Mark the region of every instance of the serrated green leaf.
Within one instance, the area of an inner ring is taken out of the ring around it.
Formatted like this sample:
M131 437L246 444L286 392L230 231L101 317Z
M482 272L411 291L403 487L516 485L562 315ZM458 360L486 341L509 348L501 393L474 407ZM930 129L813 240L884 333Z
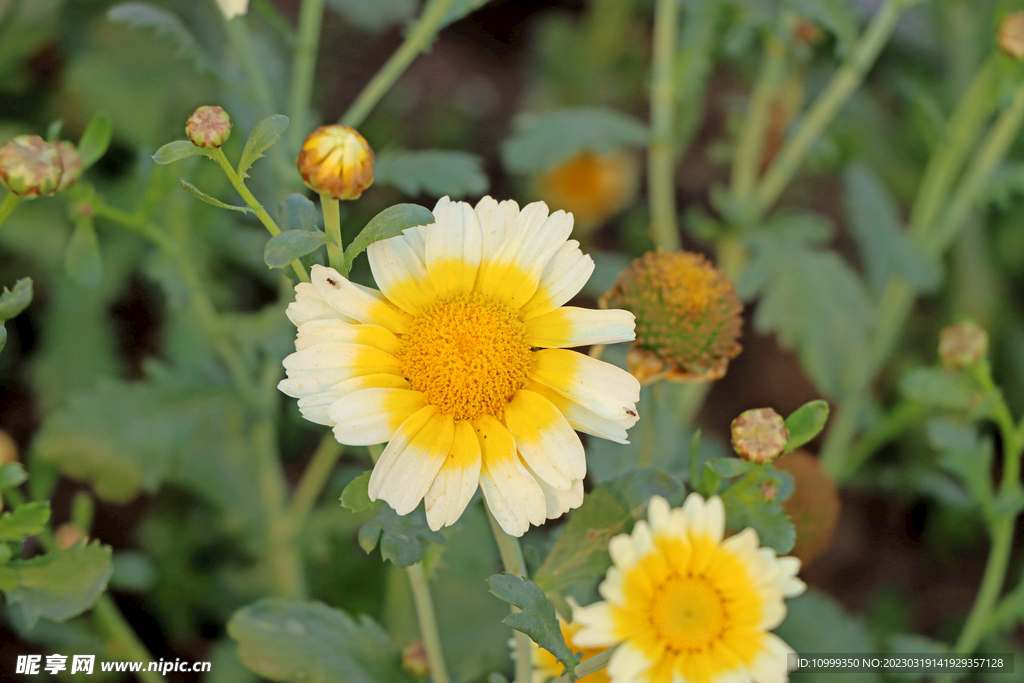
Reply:
M207 203L222 209L226 209L243 213L254 213L253 210L247 207L231 205L225 203L203 192L190 183L183 179L180 179L180 186L195 197Z
M143 2L126 2L112 7L107 14L109 20L123 22L135 28L151 29L155 34L167 40L175 49L175 57L190 61L199 73L217 75L219 72L213 61L178 16L171 12Z
M368 490L369 480L373 470L368 470L351 481L344 489L340 498L341 505L346 508L354 512L360 512L369 508L374 505L374 501L371 501L368 494Z
M31 303L33 295L33 282L31 278L22 278L16 282L13 289L4 288L2 294L0 294L0 321L8 320L17 316Z
M250 670L271 681L314 683L335 683L339 681L366 683L415 683L402 667L400 658L383 629L365 615L355 618L342 611L317 602L266 598L236 612L227 625L228 634L238 642L237 656Z
M207 151L195 145L189 140L177 140L166 144L159 148L156 153L152 157L156 163L162 165L169 164L182 159L207 154Z
M787 473L778 471L770 467L763 467L754 476L744 477L720 493L726 512L727 527L736 531L749 527L757 531L761 545L773 548L780 555L784 555L792 549L796 539L795 529L789 517L783 512L781 504L792 492L792 477ZM775 485L778 490L777 494L772 500L766 501L760 485L769 483Z
M358 542L366 553L370 553L379 543L382 557L399 567L406 567L421 561L424 551L429 543L445 544L444 536L437 532L430 530L422 508L418 508L406 515L399 515L387 504L379 505L373 518L359 529Z
M973 501L980 504L984 514L991 514L994 501L994 492L992 482L993 449L991 439L987 437L980 437L975 426L967 424L961 424L945 419L933 419L926 425L926 431L930 444L941 453L938 460L940 467L957 477L970 493Z
M99 283L102 276L102 261L98 241L92 221L88 219L76 220L75 227L65 253L65 268L70 279L76 283L89 288L95 288Z
M264 261L269 268L284 268L288 266L295 260L313 252L324 245L333 242L330 237L318 230L309 231L305 230L287 230L273 237L267 242L264 252Z
M83 171L95 164L106 152L111 142L113 131L113 121L107 113L96 113L88 124L79 141L77 148L83 164Z
M406 23L416 15L417 7L417 0L376 0L369 2L362 0L328 0L328 6L340 14L351 24L367 31L378 32L393 25Z
M596 107L582 107L554 111L538 115L523 115L516 120L513 135L502 144L502 161L508 171L519 174L541 173L584 151L607 153L622 147L636 147L646 145L648 129L639 120L611 109Z
M829 415L829 407L827 402L819 399L805 403L785 419L785 425L789 434L789 438L783 452L791 452L815 438L824 427Z
M390 185L411 196L425 194L438 197L447 196L456 199L468 196L478 196L487 192L489 182L482 166L483 160L477 155L464 152L441 150L397 150L378 154L374 164L374 175L376 184Z
M980 392L964 374L935 368L916 368L904 374L899 383L900 392L905 398L926 405L944 409L963 410L970 409L981 397Z
M50 516L50 506L49 501L38 501L21 505L12 511L0 514L0 542L16 542L37 534L44 530Z
M283 230L302 230L309 231L316 230L319 214L315 204L302 194L296 193L288 196L280 203L278 213Z
M238 166L238 174L243 180L248 177L247 172L256 160L263 157L263 153L279 141L289 124L289 118L283 115L272 115L258 122L249 136L241 156Z
M571 681L576 681L575 668L581 659L566 644L553 606L540 587L528 580L506 573L492 575L487 579L491 594L521 610L502 619L506 625L527 635L538 645L552 654L565 668L563 673L568 674Z
M344 257L346 269L351 271L351 266L357 256L367 249L374 242L400 235L404 229L416 226L434 224L433 213L421 206L413 204L398 204L381 211L370 221L353 241L345 251Z
M23 465L18 462L11 462L0 466L0 490L5 489L14 488L20 486L28 479L28 475Z
M2 569L6 574L16 576L17 586L4 589L9 607L19 610L25 622L30 628L41 616L53 621L61 622L79 615L91 608L106 586L112 572L111 549L97 541L87 546L84 541L66 550L61 550L29 560L11 562Z

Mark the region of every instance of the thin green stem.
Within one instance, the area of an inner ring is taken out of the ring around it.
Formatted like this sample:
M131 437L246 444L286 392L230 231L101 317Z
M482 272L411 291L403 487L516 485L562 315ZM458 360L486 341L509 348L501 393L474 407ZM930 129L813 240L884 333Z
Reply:
M505 570L509 573L521 578L527 578L526 566L518 539L506 534L485 504L485 509L494 535ZM513 631L515 647L515 676L514 683L530 683L532 679L532 654L529 636L519 631ZM516 612L521 611L513 606L511 611Z
M148 650L123 615L112 598L107 594L102 594L93 607L93 615L97 627L105 642L108 656L115 660L129 660L143 662L157 661ZM166 683L164 677L157 672L149 671L144 668L136 674L145 683Z
M340 123L357 129L372 109L403 73L419 54L428 48L438 31L450 7L454 4L454 0L429 0L425 6L425 12L416 22L403 43L365 87L341 119Z
M580 679L599 670L606 668L610 662L610 660L615 651L618 646L612 646L578 665L574 671L576 678ZM567 674L554 679L549 683L570 683L572 679Z
M428 579L421 563L416 563L406 568L416 608L421 637L426 651L431 677L434 683L451 683L447 670Z
M732 167L731 190L734 199L739 205L747 201L755 186L764 155L764 144L772 101L777 94L786 69L786 50L784 44L773 36L769 36L765 42L765 55L751 95L750 102L743 121L743 126L735 146Z
M290 122L289 135L289 150L295 153L300 147L309 127L309 113L324 10L325 0L303 0L299 15L297 39L293 57L289 111Z
M680 4L677 0L657 0L655 8L650 115L651 129L648 151L648 195L651 215L650 234L657 246L667 251L677 251L681 245L678 229L675 190L675 158L673 138L676 119L676 101L675 90L677 83L674 72L676 49L678 17Z
M887 0L885 4L878 10L847 60L841 65L805 116L796 133L784 145L780 152L766 172L756 190L749 211L749 222L756 222L772 207L802 165L807 153L862 81L891 35L903 10L918 0Z
M273 592L280 597L300 599L306 596L305 578L300 557L295 544L289 517L285 514L286 486L284 474L279 458L275 425L270 417L263 417L255 425L253 431L253 445L260 497L265 516L266 534L263 550L263 563L268 573Z
M292 535L300 534L312 510L324 488L336 463L344 450L342 446L335 438L333 432L327 431L306 467L292 497L287 515Z
M321 193L320 196L325 225L325 232L332 241L327 244L329 262L330 266L346 277L348 274L345 264L340 225L340 202L327 193Z
M245 16L239 16L226 22L227 33L233 50L240 61L256 100L257 104L263 115L271 115L277 111L271 88L260 64L258 56L252 44L252 39Z
M211 151L211 158L218 163L231 183L248 207L254 211L257 217L264 225L273 237L282 232L274 220L246 186L236 171L231 165L222 149L217 148ZM299 280L303 282L309 282L309 276L300 260L294 260L291 264L294 271Z
M0 203L0 226L2 226L7 219L13 212L20 202L22 198L12 192L8 192L2 203Z
M852 445L844 462L845 469L838 478L845 479L851 475L881 447L904 432L910 426L918 422L928 414L928 407L920 403L912 401L903 401L887 414L881 420L875 427L866 433Z

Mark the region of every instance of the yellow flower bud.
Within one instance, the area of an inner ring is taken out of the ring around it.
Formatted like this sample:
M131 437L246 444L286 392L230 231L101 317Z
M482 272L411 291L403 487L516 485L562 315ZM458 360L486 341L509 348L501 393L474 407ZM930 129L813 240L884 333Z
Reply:
M186 125L186 134L193 144L204 149L219 148L229 140L232 127L232 123L229 116L225 110L218 106L207 106L197 108L189 118Z
M573 214L576 228L586 230L596 227L615 215L635 196L639 178L639 161L635 155L625 150L619 150L608 154L581 153L574 156L541 175L537 180L536 186L539 197L554 209L562 209Z
M659 251L646 253L621 273L615 285L598 301L602 307L626 309L636 315L636 339L627 357L628 368L643 384L664 379L676 381L713 381L724 376L730 360L742 351L738 341L742 325L742 305L731 282L701 255L683 251L668 253Z
M941 331L938 349L938 353L944 365L951 369L965 369L980 362L987 356L988 346L988 336L986 331L971 321L961 323L946 327Z
M783 510L790 518L796 530L796 542L790 554L800 559L805 567L829 547L836 528L841 508L841 502L836 485L823 471L817 458L803 450L797 450L781 457L772 464L775 468L791 475L794 482L794 493L782 505Z
M317 127L306 139L296 161L296 166L306 185L317 193L327 194L335 199L352 200L359 198L363 192L372 185L374 178L373 168L374 154L366 140L354 128L338 125Z
M1012 58L1018 60L1024 60L1024 12L1019 11L1009 13L1003 17L1000 23L997 36L997 42L1001 49Z
M15 195L23 197L49 196L55 193L59 187L64 169L60 154L56 148L38 136L30 135L22 135L14 138L0 148L0 181Z
M73 185L81 175L83 168L83 162L74 144L67 141L59 141L54 144L60 156L63 166L63 171L58 190L63 190Z
M760 464L769 463L781 455L790 437L783 418L771 408L746 410L731 423L731 443L735 451L744 461Z

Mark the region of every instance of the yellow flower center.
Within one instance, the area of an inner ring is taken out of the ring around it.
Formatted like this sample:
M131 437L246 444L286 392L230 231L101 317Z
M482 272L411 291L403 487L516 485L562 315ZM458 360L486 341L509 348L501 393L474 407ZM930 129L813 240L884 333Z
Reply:
M651 620L655 629L672 649L679 651L703 650L719 638L726 625L726 615L720 595L708 581L700 577L677 576L667 581L655 592L651 607Z
M458 295L437 301L412 321L399 353L404 375L414 389L423 393L430 404L438 406L442 412L457 419L476 419L485 414L499 416L516 392L525 385L532 362L531 345L527 342L525 327L514 310L503 304L475 293L471 295Z

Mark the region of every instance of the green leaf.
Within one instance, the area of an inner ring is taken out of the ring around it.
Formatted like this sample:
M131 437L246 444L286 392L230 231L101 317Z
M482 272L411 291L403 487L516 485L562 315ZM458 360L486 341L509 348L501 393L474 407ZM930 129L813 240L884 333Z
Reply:
M684 491L679 482L664 472L652 468L632 471L596 486L585 498L581 507L570 513L562 532L534 576L534 581L546 592L560 591L576 581L593 580L603 575L611 563L607 548L609 540L617 534L630 532L635 521L645 514L646 506L652 496L660 495L673 504L681 504Z
M110 582L111 587L115 589L139 593L152 591L159 579L159 573L153 562L146 554L135 551L119 551L113 555L113 570Z
M770 467L763 467L753 476L744 477L728 488L720 494L726 510L726 518L729 528L738 531L748 527L753 528L758 534L762 545L774 548L779 555L784 555L792 549L796 539L795 529L789 517L783 512L781 504L791 494L793 485L790 475ZM776 486L778 492L774 499L766 502L761 487L764 483Z
M279 141L289 124L289 118L283 115L272 115L257 123L247 140L238 165L238 175L243 180L248 177L247 172L256 160L263 157L263 153Z
M19 506L12 512L7 512L0 515L0 542L18 542L27 537L36 535L43 531L50 517L50 506L49 501L38 501Z
M993 449L991 439L979 437L976 427L958 423L944 419L933 419L926 425L926 431L930 444L941 453L938 460L939 466L954 475L964 484L971 495L971 499L981 505L983 513L990 514L994 503L994 492L992 482Z
M340 14L351 24L359 28L373 32L379 32L393 25L406 23L416 15L417 5L416 0L376 0L369 2L362 0L328 0L328 6Z
M269 268L284 268L289 265L295 260L315 251L323 245L334 242L330 237L318 230L311 231L303 230L287 230L271 238L267 243L264 250L264 261Z
M708 460L705 466L712 471L724 478L732 478L746 473L755 468L753 464L736 457L723 457Z
M565 668L563 673L568 674L572 681L576 681L575 668L581 657L574 653L566 644L553 606L541 588L532 582L507 573L493 575L487 579L490 592L505 602L518 607L521 611L505 617L502 622L514 629L526 634L538 645L552 654Z
M370 221L353 241L345 251L345 261L346 269L350 270L355 258L369 247L374 242L400 235L406 229L417 226L433 224L435 220L432 213L423 207L415 204L398 204L381 211Z
M897 204L879 180L865 165L855 165L844 173L846 212L851 230L863 257L868 281L874 293L879 296L893 274L901 276L918 292L932 292L940 283L942 275L939 262L921 250L903 229Z
M7 336L7 331L5 325L2 323L0 323L0 351L2 351L6 344Z
M358 542L366 553L370 553L379 543L383 560L389 560L398 567L406 567L420 561L427 546L431 542L441 545L445 544L444 536L438 532L431 531L422 508L418 508L409 514L400 516L387 503L378 507L375 516L358 531Z
M800 16L815 23L820 25L835 36L836 44L835 50L837 58L846 59L857 39L858 33L858 20L854 8L845 0L783 0L783 4Z
M949 645L917 634L907 633L895 633L886 638L886 652L897 657L903 655L919 656L923 654L939 656L949 654ZM920 672L908 671L902 671L898 669L893 669L886 672L893 680L920 681L925 678Z
M899 383L899 390L905 398L925 405L943 409L962 410L970 409L980 398L980 393L963 373L931 368L917 368L904 374Z
M97 113L91 119L79 141L77 149L82 161L84 171L96 163L106 152L112 139L113 125L112 119L105 113Z
M63 129L63 120L58 119L51 122L47 129L47 132L45 137L46 141L52 144L60 139L60 135Z
M207 151L195 145L189 140L177 140L166 144L159 148L156 153L152 157L156 163L162 165L169 164L182 159L207 154Z
M28 475L23 465L18 462L11 462L0 466L0 490L14 488L22 485L28 479Z
M502 161L509 172L519 174L541 173L581 152L607 153L622 147L638 147L646 144L648 135L646 125L630 116L611 109L599 107L580 107L552 111L544 114L519 116L514 125L514 134L502 144Z
M368 509L376 503L369 498L368 491L369 480L373 470L368 470L354 479L345 487L340 498L341 505L346 508L354 512L360 512Z
M226 204L215 198L206 194L185 180L180 178L180 186L195 197L207 203L217 207L244 213L255 213L251 208Z
M112 572L111 549L97 542L87 545L83 541L67 550L62 550L29 560L11 562L2 569L9 579L13 578L16 583L13 587L3 587L9 607L20 611L22 619L31 628L41 617L61 622L79 615L91 608L106 586Z
M65 253L65 268L70 279L76 283L89 288L95 288L99 283L102 276L102 261L98 241L92 221L88 219L76 220L75 227Z
M112 7L107 14L109 20L123 22L135 28L151 29L155 34L167 40L175 49L175 57L190 61L199 73L216 75L219 73L214 62L196 40L192 34L178 16L168 11L143 2L127 2Z
M789 436L784 452L791 452L815 438L824 427L829 415L829 407L827 402L819 399L807 402L787 417L785 423Z
M356 683L413 683L413 679L402 668L399 655L386 634L374 621L365 615L355 618L342 611L318 602L265 598L236 612L227 625L228 634L238 642L237 656L249 669L270 681L314 683L335 683L341 681Z
M478 196L487 192L489 181L482 167L483 160L477 155L465 152L442 150L397 150L379 154L374 164L374 175L376 184L390 185L411 196L423 194L440 197L449 196L454 199L470 196Z
M5 287L0 295L0 321L8 320L13 318L20 314L31 303L33 295L33 282L31 278L23 278L15 282L14 288L10 290Z
M319 214L315 204L302 194L296 193L288 196L280 203L278 212L283 230L301 230L310 231L317 230L317 225Z

